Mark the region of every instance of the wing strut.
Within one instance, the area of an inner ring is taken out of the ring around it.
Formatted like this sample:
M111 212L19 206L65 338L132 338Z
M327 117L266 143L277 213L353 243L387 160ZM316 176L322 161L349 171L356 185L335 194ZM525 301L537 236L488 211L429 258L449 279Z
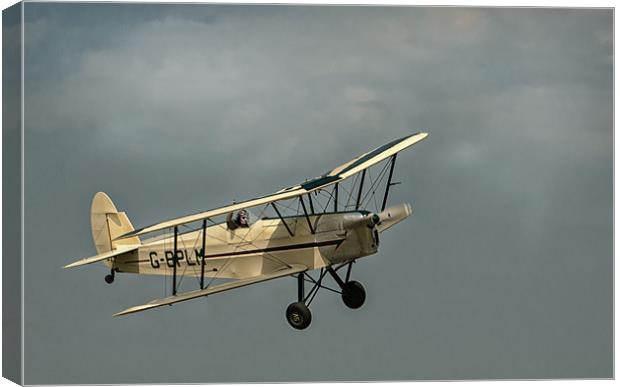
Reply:
M174 248L173 269L173 278L172 291L172 295L175 296L177 292L177 284L176 280L177 268L178 256L177 258L178 248L177 244L178 236L178 226L174 226Z
M334 188L334 212L337 212L338 210L338 204L337 206L338 200L338 183L335 183Z
M312 214L313 214L314 216L315 212L312 199L311 194L312 193L308 193L307 195L309 200L310 209Z
M202 252L201 267L200 288L201 290L204 289L204 274L205 268L206 246L206 232L207 218L203 219L202 228Z
M280 212L275 204L275 202L271 202L271 204L275 211L286 228L291 237L294 237L294 234L282 216Z
M299 199L302 206L303 211L308 224L311 234L315 234L315 232L314 230L307 211L304 200L303 201L303 196L300 196Z
M395 184L391 183L397 154L395 154L392 156L390 169L387 183L381 209L381 212L384 211L387 203L387 200L390 187Z
M360 184L358 194L355 208L356 210L359 209L360 204L361 200L361 196L362 194L364 181L366 173L366 169L365 168L362 172Z

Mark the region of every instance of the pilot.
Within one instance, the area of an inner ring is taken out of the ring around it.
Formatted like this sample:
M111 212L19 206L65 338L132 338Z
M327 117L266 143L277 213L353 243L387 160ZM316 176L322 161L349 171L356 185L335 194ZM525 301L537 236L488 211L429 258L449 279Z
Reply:
M233 213L228 214L226 219L226 223L229 230L234 230L238 228L249 228L249 216L247 210L239 210L233 220Z

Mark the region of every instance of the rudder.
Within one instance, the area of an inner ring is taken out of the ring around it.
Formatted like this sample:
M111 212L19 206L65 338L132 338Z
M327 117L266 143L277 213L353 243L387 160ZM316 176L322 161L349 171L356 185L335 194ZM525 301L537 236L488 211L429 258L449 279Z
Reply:
M119 212L107 194L103 192L99 192L94 195L91 207L91 227L93 239L98 254L104 253L120 246L133 245L141 244L138 236L117 241L112 240L121 235L134 230L132 225L125 212Z

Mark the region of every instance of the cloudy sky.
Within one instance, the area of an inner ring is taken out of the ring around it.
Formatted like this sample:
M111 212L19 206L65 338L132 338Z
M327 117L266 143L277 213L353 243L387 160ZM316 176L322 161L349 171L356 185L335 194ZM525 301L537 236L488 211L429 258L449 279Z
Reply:
M25 381L29 384L176 382L612 377L612 46L612 10L186 5L26 3L25 10L25 362ZM293 331L284 320L285 307L296 298L295 281L284 279L156 311L115 319L116 311L165 295L163 278L120 275L112 286L104 284L104 266L62 270L64 263L94 254L88 215L93 193L105 190L138 226L271 192L312 177L359 154L405 134L425 130L429 138L400 156L395 177L403 183L392 192L391 201L413 203L415 215L383 235L380 253L355 265L354 278L364 283L369 296L362 310L347 310L337 296L322 292L312 305L313 323L306 332Z

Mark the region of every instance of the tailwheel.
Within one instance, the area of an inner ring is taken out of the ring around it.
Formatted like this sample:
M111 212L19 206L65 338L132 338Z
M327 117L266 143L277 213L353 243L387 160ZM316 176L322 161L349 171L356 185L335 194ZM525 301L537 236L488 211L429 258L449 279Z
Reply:
M309 309L304 302L296 302L291 304L287 308L286 313L286 317L289 324L295 329L302 330L306 328L310 325L312 317L311 313Z
M343 301L346 306L352 309L357 309L361 307L365 302L366 294L365 290L363 286L360 282L356 281L348 281L342 287L342 291L341 295Z
M106 283L110 284L114 282L115 277L114 274L114 270L111 270L110 274L106 275L104 278Z

